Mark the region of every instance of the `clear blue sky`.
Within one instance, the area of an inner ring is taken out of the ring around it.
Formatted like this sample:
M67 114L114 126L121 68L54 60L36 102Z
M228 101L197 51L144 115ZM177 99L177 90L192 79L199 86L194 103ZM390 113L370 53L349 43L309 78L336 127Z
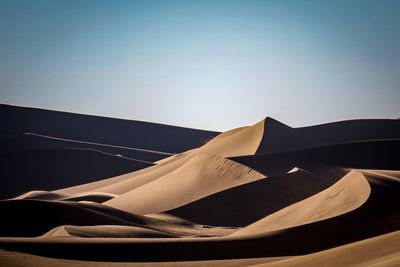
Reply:
M392 118L400 116L400 1L217 1L82 1L0 0L0 102L12 104L165 123L198 128L222 130L254 123L269 115L293 127L352 118Z

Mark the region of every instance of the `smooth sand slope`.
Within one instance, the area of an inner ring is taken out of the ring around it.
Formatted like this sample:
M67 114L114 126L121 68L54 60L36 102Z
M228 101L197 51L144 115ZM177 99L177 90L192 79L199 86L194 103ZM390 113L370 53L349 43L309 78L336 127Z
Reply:
M172 176L171 172L184 173L186 169L197 166L196 169L201 169L203 165L210 165L206 170L210 168L217 168L211 159L218 159L216 164L221 164L224 159L213 155L230 156L255 154L263 135L264 120L254 125L236 129L221 134L205 145L199 148L183 154L171 157L170 159L162 161L155 166L109 179L62 189L54 191L56 193L65 194L70 196L81 193L91 191L101 192L121 195L160 178L166 175ZM233 169L237 169L240 164L235 164L227 159L226 162L231 162ZM222 186L221 190L228 188L232 186ZM226 169L231 167L227 166L221 167ZM189 166L182 167L189 162ZM192 172L195 176L196 171ZM246 167L243 171L247 171ZM209 192L214 192L213 189Z
M115 208L138 214L148 214L160 212L176 208L199 199L220 191L264 178L265 176L245 166L235 162L218 156L200 155L196 155L182 166L175 170L157 179L109 201L105 202L105 204Z
M259 234L297 226L314 222L334 217L351 211L358 208L368 199L370 192L370 187L368 182L360 172L355 171L351 171L339 181L327 189L315 195L287 207L234 233L233 236L238 236Z
M211 225L217 225L243 227L261 219L268 215L288 206L320 192L335 183L338 179L342 178L345 171L338 168L329 168L325 167L325 172L321 175L315 174L307 170L298 169L293 172L255 181L250 183L232 188L206 197L169 211L168 213L199 223Z
M252 155L256 153L264 135L264 130L265 120L262 120L254 125L245 127L238 128L228 131L224 132L220 134L209 142L198 149L197 153L216 155L224 157L230 157L246 155Z
M178 168L189 160L191 159L191 155L190 157L174 157L174 159L166 162L162 164L158 164L135 172L129 173L119 176L90 183L75 186L54 191L56 193L64 194L69 195L74 195L86 192L94 191L115 194L119 195L127 192L163 176Z

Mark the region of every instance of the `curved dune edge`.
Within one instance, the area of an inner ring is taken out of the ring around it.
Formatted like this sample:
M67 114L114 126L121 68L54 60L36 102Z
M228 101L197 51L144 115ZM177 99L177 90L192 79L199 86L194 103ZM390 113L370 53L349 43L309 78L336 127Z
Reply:
M58 200L69 196L63 194L57 193L41 190L33 190L18 196L12 199L18 200L27 199L50 200Z
M251 155L255 154L260 144L264 134L264 129L265 119L253 125L234 129L221 133L206 144L197 149L195 153L213 154L218 155L224 157L231 157L245 155Z
M143 169L137 171L114 177L90 183L75 186L61 189L53 191L55 193L70 195L74 195L92 191L108 193L120 195L142 185L152 181L174 170L179 167L192 158L193 156L189 155L184 157L177 157L171 160L164 163L159 164Z
M240 185L264 178L265 176L244 165L222 157L207 155L195 155L183 165L175 170L155 180L109 201L105 202L106 205L119 209L137 214L149 214L161 212L176 208L212 194Z
M102 203L109 200L114 198L118 196L119 195L109 193L97 192L90 192L86 193L82 193L70 196L71 197L66 197L59 199L62 201L88 201L93 202Z
M310 171L295 167L290 173L259 180L222 191L192 202L172 210L168 210L167 213L195 222L208 225L219 226L245 227L263 218L299 201L303 200L320 192L326 189L343 177L346 172L339 168L333 167L324 167L324 175L316 174Z
M212 260L198 261L161 262L113 262L85 261L61 259L45 257L19 252L0 249L0 265L3 266L24 267L28 266L33 267L41 267L45 266L54 267L91 267L95 266L100 267L107 267L111 266L116 267L125 267L129 266L134 267L167 267L165 266L174 267L202 267L206 266L221 267L239 267L248 266L256 264L277 261L289 258L287 257L257 258L241 259Z
M14 198L14 200L47 200L70 201L88 201L101 203L111 199L119 196L114 194L109 193L95 192L85 192L70 196L65 195L46 191L34 190L36 191L31 191Z
M289 228L323 220L344 214L356 209L362 205L368 198L371 192L370 186L363 174L357 171L351 171L335 184L321 192L304 200L289 206L254 223L232 234L231 236L237 236L254 235Z
M157 162L157 165L126 174L94 182L56 190L51 192L71 196L77 194L93 191L120 195L153 181L179 168L196 156L205 154L210 155L215 155L223 157L229 157L245 155L251 155L255 154L260 144L263 137L265 119L254 125L231 130L220 134L204 145L198 148L187 151L177 155L172 156Z
M367 175L369 175L375 177L386 178L392 180L399 181L400 183L400 171L396 170L391 170L373 169L356 169L359 171Z
M160 231L154 229L150 229L132 226L112 225L106 225L84 226L65 225L54 228L45 234L40 238L61 237L69 237L67 238L76 237L93 238L93 237L116 238L167 238L178 237L178 236Z
M323 266L329 267L344 266L349 266L355 264L358 266L400 266L400 231L390 233L338 247L320 252L310 254L303 256L294 257L274 262L252 265L250 266L259 267L278 267Z

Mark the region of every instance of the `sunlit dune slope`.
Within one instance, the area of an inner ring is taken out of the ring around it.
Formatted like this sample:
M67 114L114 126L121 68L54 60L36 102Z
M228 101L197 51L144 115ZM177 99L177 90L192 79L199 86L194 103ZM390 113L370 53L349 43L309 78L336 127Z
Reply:
M345 176L332 186L317 194L287 207L234 233L234 236L257 234L293 227L318 221L337 216L351 211L358 208L368 199L370 192L370 187L368 182L360 172L352 171Z

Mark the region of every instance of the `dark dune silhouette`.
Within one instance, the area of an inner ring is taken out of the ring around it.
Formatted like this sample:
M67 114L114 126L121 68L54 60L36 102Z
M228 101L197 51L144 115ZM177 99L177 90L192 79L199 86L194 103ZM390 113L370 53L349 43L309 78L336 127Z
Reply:
M20 107L0 104L0 120L2 123L0 126L0 136L6 137L26 133L32 133L69 139L137 148L174 153L182 152L201 145L208 141L219 133L207 131L166 125L146 122L102 117L55 111L33 108Z
M304 166L305 169L320 164L325 164L333 166L338 166L346 168L386 169L391 170L396 170L400 169L399 153L400 145L400 140L387 140L365 141L346 143L334 145L320 146L320 147L288 152L275 153L255 155L235 157L229 158L235 161L255 169L266 175L276 175L288 171L296 166Z
M74 140L69 140L53 137L44 136L30 133L23 134L7 137L0 140L0 153L15 152L27 150L44 149L84 149L95 150L111 154L118 155L134 159L150 162L154 162L169 156L173 154L148 150L138 149L119 146L108 145L91 143Z
M353 142L354 141L385 139L393 139L400 138L400 120L392 119L361 119L359 120L352 120L335 122L305 127L295 128L299 131L310 136L312 136L329 144Z
M0 187L3 188L0 192L0 199L8 198L16 196L32 190L54 190L60 188L94 181L122 174L151 166L150 163L119 157L91 150L67 149L52 149L48 150L31 150L0 154L1 172Z
M302 149L319 146L323 145L323 142L315 138L282 123L272 118L268 117L264 120L264 133L256 153L257 154L273 153L280 152L297 150Z

